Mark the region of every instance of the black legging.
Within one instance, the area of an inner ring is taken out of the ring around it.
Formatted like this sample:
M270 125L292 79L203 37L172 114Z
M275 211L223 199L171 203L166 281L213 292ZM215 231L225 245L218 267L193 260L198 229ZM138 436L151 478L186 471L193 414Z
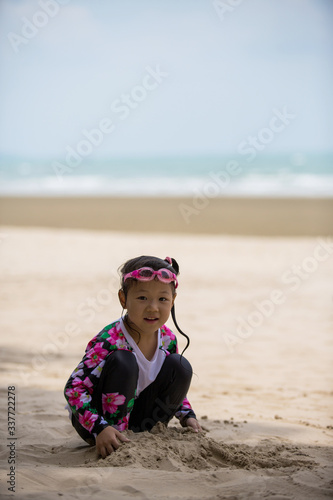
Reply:
M135 401L130 415L128 428L135 432L150 431L157 422L169 422L181 405L188 391L192 376L192 368L187 359L175 353L167 356L154 382L144 389ZM106 359L97 388L94 392L92 403L100 415L107 419L102 409L102 393L119 393L126 397L124 404L118 406L119 413L117 419L124 418L128 412L127 404L134 396L138 378L138 366L135 356L131 351L117 350L109 355ZM90 444L95 444L95 438L79 422L73 413L71 422L79 435ZM195 416L192 410L190 416Z

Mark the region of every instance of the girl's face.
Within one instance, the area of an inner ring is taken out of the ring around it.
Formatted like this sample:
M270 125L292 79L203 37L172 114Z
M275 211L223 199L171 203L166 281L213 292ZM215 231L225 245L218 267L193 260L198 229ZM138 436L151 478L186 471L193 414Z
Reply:
M119 297L122 307L127 309L129 319L141 333L151 334L157 331L162 326L163 326L169 317L176 295L173 290L172 283L164 283L156 279L146 282L134 281L128 290L126 302L123 290L119 290Z

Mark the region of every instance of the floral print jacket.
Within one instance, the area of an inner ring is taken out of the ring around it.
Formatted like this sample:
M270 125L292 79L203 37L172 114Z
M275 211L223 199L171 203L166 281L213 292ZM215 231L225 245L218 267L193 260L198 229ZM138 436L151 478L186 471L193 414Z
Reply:
M68 403L67 408L76 416L83 427L96 437L106 426L112 425L118 430L122 431L127 429L130 412L134 403L134 399L128 409L128 414L121 420L115 423L109 422L91 405L93 392L98 383L107 356L115 350L124 350L133 351L122 330L120 320L108 325L89 342L86 348L84 357L71 375L65 387L64 393ZM177 341L176 337L168 327L164 325L160 328L161 338L161 347L167 356L178 352ZM178 417L185 415L195 415L188 400L185 398L176 415ZM123 403L123 401L113 401L114 405Z

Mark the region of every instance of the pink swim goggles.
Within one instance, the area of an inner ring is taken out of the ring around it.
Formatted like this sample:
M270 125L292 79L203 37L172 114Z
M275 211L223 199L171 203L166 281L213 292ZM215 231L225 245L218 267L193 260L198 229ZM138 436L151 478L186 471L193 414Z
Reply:
M139 269L123 275L124 282L129 278L133 278L144 282L153 280L156 276L160 281L164 283L168 283L175 282L175 288L179 287L176 275L166 268L162 268L156 271L149 267L144 267Z

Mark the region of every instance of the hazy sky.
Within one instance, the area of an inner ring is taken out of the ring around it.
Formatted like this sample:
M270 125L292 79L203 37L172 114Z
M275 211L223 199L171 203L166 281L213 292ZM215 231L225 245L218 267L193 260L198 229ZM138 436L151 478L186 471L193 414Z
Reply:
M260 135L269 141L265 152L297 152L333 150L333 75L332 66L333 44L333 1L326 0L220 0L219 4L211 0L38 0L0 0L1 53L0 100L1 107L0 130L0 153L32 157L63 158L67 145L73 148L88 135L96 144L93 155L97 157L173 154L209 154L234 153L240 144L250 136L258 137L264 127L271 127L277 111L294 117L286 118L283 129ZM102 131L91 136L88 132L101 126Z

